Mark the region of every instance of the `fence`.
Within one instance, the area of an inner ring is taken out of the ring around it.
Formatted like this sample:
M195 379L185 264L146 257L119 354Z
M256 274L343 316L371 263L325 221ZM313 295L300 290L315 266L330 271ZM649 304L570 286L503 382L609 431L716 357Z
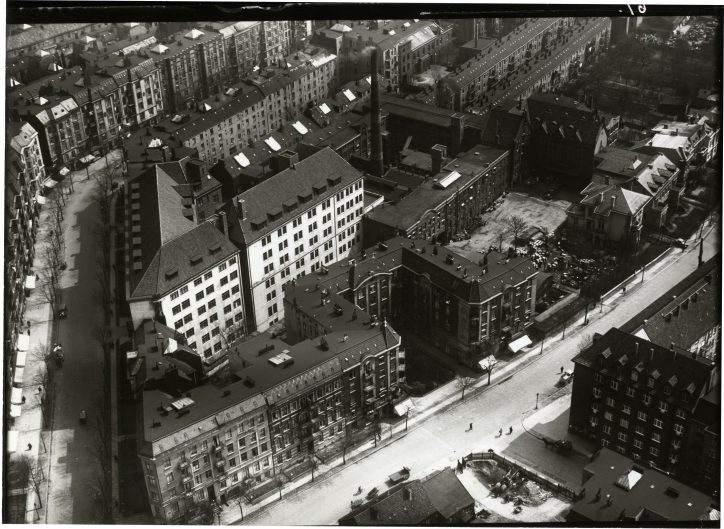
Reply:
M543 485L550 490L570 500L575 501L580 497L580 492L559 483L547 477L537 473L525 467L516 461L496 453L492 449L487 452L477 453L473 453L463 457L463 462L473 461L492 460L507 466L512 467L518 470L522 476Z

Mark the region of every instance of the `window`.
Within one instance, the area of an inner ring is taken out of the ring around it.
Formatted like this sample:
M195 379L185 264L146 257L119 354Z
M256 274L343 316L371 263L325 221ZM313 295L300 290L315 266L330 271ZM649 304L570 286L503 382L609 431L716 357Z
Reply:
M603 429L604 434L609 435L611 434L611 428L609 425L605 425L604 424Z
M636 389L630 386L628 386L626 392L627 396L630 397L635 398L636 394Z
M615 405L615 400L611 397L607 397L606 400L606 405L612 407L616 406Z
M649 449L649 453L653 456L655 457L658 456L658 449L654 447L652 447Z
M604 413L604 419L608 421L612 421L613 420L613 416L612 413L611 413L607 411L607 412Z
M657 442L655 443L660 443L661 439L661 435L658 433L652 433L651 436L652 441Z
M171 484L174 482L174 476L172 471L171 473L167 474L166 477L166 483L170 485Z
M659 410L663 413L667 412L668 408L668 404L665 402L664 401L660 401L659 404Z
M622 411L623 413L628 415L631 414L631 407L627 405L623 405L622 407Z
M604 379L604 378L600 373L596 373L594 376L594 380L599 383L602 383Z
M642 411L638 411L637 414L637 418L642 421L646 421L647 419L647 415L646 413Z
M593 394L594 398L598 399L599 398L602 396L602 392L601 389L597 388L594 388L593 390Z
M661 429L663 428L663 422L661 419L655 418L654 417L653 423L654 427Z
M626 433L620 432L618 434L618 439L623 442L625 442L627 439L627 435L625 434Z
M199 277L194 280L194 286L198 286L202 283L203 279L202 277Z
M621 419L620 422L620 426L623 428L628 428L629 426L629 421L626 419Z
M617 380L611 380L610 383L610 388L613 390L618 390L619 384Z
M635 428L635 433L638 435L644 435L644 429L641 425L637 425Z
M651 396L647 394L643 396L643 402L645 405L649 405L651 402Z
M680 436L681 435L683 434L684 429L683 425L679 424L675 424L674 426L674 430L675 434Z

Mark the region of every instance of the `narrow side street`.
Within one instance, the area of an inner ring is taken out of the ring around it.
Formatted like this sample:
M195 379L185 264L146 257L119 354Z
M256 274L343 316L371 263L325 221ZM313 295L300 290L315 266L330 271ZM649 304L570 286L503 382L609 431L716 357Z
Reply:
M453 465L465 454L490 448L572 487L579 487L586 457L576 455L566 457L552 452L525 430L531 429L548 434L566 429L569 394L554 401L551 409L541 409L535 416L536 394L543 400L558 390L555 385L560 375L560 366L571 367L570 361L578 352L581 338L623 324L649 302L695 269L698 262L698 245L693 244L686 251L676 250L650 270L644 282L629 287L625 296L615 295L604 304L603 311L589 314L589 324L583 327L582 319L571 325L563 340L560 335L548 338L542 356L537 347L528 352L517 362L493 374L490 387L466 395L465 400L460 401L460 391L452 382L416 401L416 407L424 412L410 416L409 432L383 449L340 470L320 477L315 485L288 494L284 499L244 518L244 524L259 525L332 524L349 511L349 505L357 488L385 487L386 476L405 465L412 470L411 479L421 478L434 470ZM704 260L715 255L719 226L708 233L704 243ZM229 506L223 518L227 520L239 519L239 507ZM577 451L585 450L585 444L579 439L573 443ZM483 387L488 381L484 375L476 384ZM514 431L509 436L506 432L511 425ZM502 427L503 435L497 435Z

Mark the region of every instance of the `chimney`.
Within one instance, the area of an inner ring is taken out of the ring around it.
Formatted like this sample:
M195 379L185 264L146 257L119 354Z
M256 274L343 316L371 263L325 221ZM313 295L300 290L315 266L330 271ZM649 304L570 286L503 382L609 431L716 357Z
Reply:
M349 288L353 291L354 291L355 285L355 280L356 266L355 261L353 258L351 261L350 259L350 264L348 274L348 280Z
M451 155L454 156L460 152L464 133L464 115L456 113L451 116L450 133L450 141Z
M617 196L613 195L611 197L611 208L612 210L615 206L616 201L616 197Z
M431 177L436 175L441 172L443 160L446 158L446 148L444 145L436 144L431 148Z
M411 501L412 499L412 492L409 488L405 487L403 490L403 499L406 501Z
M384 169L382 150L381 119L378 71L378 50L374 48L371 55L371 139L370 170L371 175L382 177Z
M219 213L223 230L223 232L228 240L229 236L228 221L226 212L223 211Z
M233 200L234 205L237 212L237 214L240 220L246 220L245 201L244 199L239 200L238 197L234 197Z

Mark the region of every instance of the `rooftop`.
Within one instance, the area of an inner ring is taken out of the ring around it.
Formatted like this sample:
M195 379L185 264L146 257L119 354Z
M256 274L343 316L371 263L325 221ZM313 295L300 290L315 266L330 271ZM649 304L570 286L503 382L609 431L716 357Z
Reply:
M602 128L602 124L595 111L583 103L571 98L550 93L537 93L528 97L526 102L530 118L532 124L540 124L540 128L547 134L558 134L570 140L592 145L595 143Z
M436 521L442 522L450 520L463 511L474 508L474 500L459 480L452 469L448 468L436 472L420 480L411 481L394 487L352 512L348 517L354 520L355 525L413 525L429 522L436 514L440 517Z
M655 196L659 189L678 173L678 168L667 156L661 153L654 154L640 153L621 149L612 148L599 152L596 158L601 160L600 164L596 166L595 173L607 173L617 179L619 184L626 184L631 190L651 197ZM599 182L606 179L606 175L594 174L593 180Z
M59 35L74 31L80 31L92 26L92 24L86 23L55 23L32 26L28 29L14 33L13 30L20 30L23 25L15 24L11 24L7 26L8 35L6 44L8 53L9 52L39 43Z
M689 351L694 343L711 329L722 323L719 307L721 276L718 254L705 263L646 307L622 326L621 330L639 335L642 330L649 341L664 347L669 347L671 343L683 350Z
M634 465L631 460L607 448L602 448L592 463L586 466L584 472L592 475L584 484L587 492L586 496L573 505L568 521L573 522L586 520L594 523L631 522L695 521L708 514L711 503L711 498L655 470ZM597 491L600 491L600 498L596 500Z
M689 401L691 406L711 389L710 373L714 367L711 360L655 344L649 341L612 327L606 334L594 336L593 343L573 359L574 363L592 369L597 372L614 374L626 380L632 380L631 373L635 371L637 380L653 379L654 386L648 390L654 394L660 391L668 385L667 399L679 399L685 391L692 397Z
M281 226L311 207L331 196L362 177L361 173L348 164L345 160L329 148L325 148L235 197L234 201L244 211L243 220L231 204L228 208L231 237L240 242L249 244Z
M234 347L239 354L230 355L231 369L238 381L219 387L208 383L192 389L184 395L194 402L183 414L164 414L163 409L180 397L159 390L143 391L143 411L144 441L157 442L188 429L188 435L202 435L203 426L197 424L208 420L215 427L227 421L226 415L241 405L246 408L248 402L258 407L263 406L265 401L272 403L297 395L307 387L311 388L325 381L338 376L347 369L357 364L362 355L378 353L399 345L400 337L388 326L333 333L326 335L327 349L321 348L319 339L302 341L294 345L290 345L268 334L262 334L238 343ZM284 351L292 360L279 364L270 360Z
M450 127L452 123L452 117L456 115L461 116L466 127L483 129L485 121L481 117L474 114L463 112L458 112L451 110L442 108L432 105L398 97L382 94L380 98L381 107L392 116L398 116L402 118L419 121L446 128Z
M351 266L352 259L345 259L329 265L320 273L307 275L296 280L297 288L324 289L334 293L343 292L350 288L350 279L353 279L355 288L378 273L388 273L397 268L403 266L421 275L428 274L431 282L462 299L470 303L482 302L499 294L510 286L517 285L536 273L536 268L528 257L509 258L496 252L489 252L486 265L482 255L478 264L457 255L440 246L433 245L426 241L395 237L363 251L362 255L354 259L354 267Z
M651 200L649 196L623 188L615 184L609 184L593 181L587 185L581 193L584 197L581 199L580 204L572 204L569 208L570 211L576 210L582 205L594 206L594 214L601 215L608 215L613 212L625 215L636 215Z
M494 147L478 145L446 164L440 174L426 180L396 203L378 207L369 214L370 219L404 230L408 230L416 224L428 210L432 210L454 197L457 192L481 174L493 169L502 158L507 155L508 151ZM454 184L441 189L438 184L438 180L456 171L460 176Z

